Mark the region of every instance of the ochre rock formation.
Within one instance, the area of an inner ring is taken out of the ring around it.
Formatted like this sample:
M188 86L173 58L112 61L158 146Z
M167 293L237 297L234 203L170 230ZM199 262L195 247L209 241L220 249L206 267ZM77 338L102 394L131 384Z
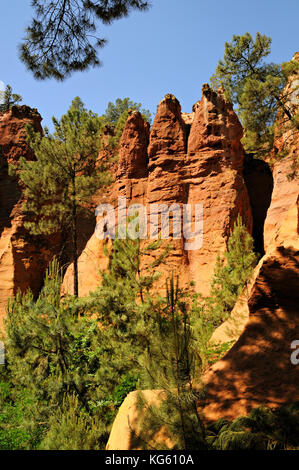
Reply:
M233 419L248 412L259 405L274 407L299 400L299 368L291 362L291 345L294 340L298 340L299 322L298 306L299 298L298 280L299 276L299 206L298 202L289 211L269 247L267 253L261 260L256 270L249 294L247 306L249 318L239 338L222 360L213 365L203 378L206 390L205 405L201 410L206 423L221 418ZM131 392L123 403L114 422L107 446L107 450L124 450L141 449L142 440L138 438L142 420L137 407L137 392ZM148 404L155 404L161 395L159 390L144 391ZM163 437L157 432L155 439L163 441Z
M248 189L253 218L253 231L256 249L262 254L266 251L255 270L251 279L237 302L229 320L219 327L214 333L211 341L215 343L235 342L231 348L222 359L212 366L202 379L206 389L205 402L199 406L206 423L221 418L233 419L260 405L275 407L299 400L299 368L291 360L293 341L298 340L299 322L298 306L299 302L299 217L298 176L289 177L293 172L293 163L298 157L298 134L281 125L282 135L276 137L275 148L276 155L287 145L288 155L275 163L272 177L269 165L265 162L254 160L249 156L243 161L238 134L238 123L233 124L235 119L228 106L220 113L222 97L219 93L215 96L208 88L204 88L202 100L194 106L193 113L182 115L183 120L191 129L187 144L187 164L184 168L191 182L193 157L196 169L201 175L208 166L207 190L201 198L209 209L207 194L212 187L214 177L217 182L224 180L224 193L229 198L221 203L222 192L217 185L216 202L212 202L212 213L205 211L205 233L211 224L210 240L205 247L213 247L214 226L216 239L220 222L213 216L219 204L218 219L224 216L226 206L230 206L232 212L238 208L249 228L251 223L250 210L247 210L247 195L243 188L241 167L243 163L243 175ZM107 450L119 450L140 449L143 442L139 438L142 420L137 404L137 392L132 392L124 401L115 420L107 446ZM149 405L161 399L161 390L148 390L144 392ZM204 263L198 262L203 255L205 246L193 256L198 263L199 288L201 284L200 277L204 271ZM193 190L198 196L204 188L204 181L194 179L194 188L188 188L188 201ZM230 186L223 173L233 168L234 185ZM298 94L291 93L290 107L298 107ZM158 432L153 437L156 443L166 438ZM217 120L218 126L214 122L209 126L209 115L213 122L218 112L222 116ZM298 77L288 85L290 92L298 83ZM207 260L212 260L216 250L212 249L207 255ZM238 188L234 199L230 193L233 186ZM229 223L230 218L226 216L220 223ZM226 125L218 127L224 115ZM191 271L192 251L187 268ZM224 150L232 144L233 151ZM225 165L225 155L230 163ZM227 231L223 230L222 241ZM220 216L220 207L224 208ZM230 132L228 122L232 125Z
M266 250L272 238L281 224L287 212L296 202L299 192L299 132L290 126L289 120L280 111L276 128L276 137L274 143L274 153L275 161L273 169L273 175L274 185L271 204L267 214L264 231L265 248ZM288 97L288 101L286 105L290 111L294 114L298 112L299 98L299 72L290 78L290 80L283 93ZM297 51L292 60L299 62L299 54ZM279 158L280 154L288 153L283 158ZM297 165L297 171L294 171L294 161Z
M178 100L172 95L166 95L159 105L151 131L138 111L131 112L125 126L120 145L120 157L114 183L105 199L99 193L98 202L110 203L116 209L119 197L126 197L127 207L132 204L142 204L147 208L148 236L149 236L150 209L155 214L157 204L161 205L164 217L169 207L178 208L181 214L183 206L189 204L192 210L191 230L194 231L195 205L203 205L203 244L196 249L190 250L185 243L192 243L191 233L173 233L173 223L169 224L169 239L164 242L171 243L172 249L165 265L158 267L162 274L161 287L166 276L173 270L178 273L182 284L195 281L197 290L206 295L209 291L210 282L218 252L226 250L226 242L239 213L249 230L252 231L252 217L247 189L242 176L244 155L240 140L242 136L242 128L230 104L225 101L221 89L218 94L205 85L201 101L197 102L191 114L182 113ZM89 275L88 290L96 289L99 280L95 268L102 267L101 240L96 241L95 233L91 242L94 256L88 255L88 244L79 261L79 275L84 279ZM161 215L158 219L157 232L161 233ZM79 295L84 295L88 289L83 288ZM170 221L175 217L170 212ZM67 272L68 279L72 267ZM97 255L99 263L93 257ZM68 290L65 282L64 287Z
M264 249L267 251L272 238L275 233L280 226L287 212L296 202L299 192L299 179L298 175L290 179L288 177L292 172L293 157L287 157L274 164L273 175L274 184L271 202L271 204L268 210L264 228ZM297 139L297 152L299 147L299 139Z
M44 273L49 261L57 250L58 241L57 237L32 237L24 227L24 216L21 211L24 200L22 189L17 178L8 175L8 163L16 164L21 156L32 160L34 156L26 141L26 124L32 125L36 132L42 132L41 124L41 117L36 109L32 109L27 106L13 106L8 112L0 114L0 159L1 163L0 174L0 324L4 315L8 299L16 293L19 288L23 293L29 286L36 295L42 285Z
M194 107L194 116L189 135L187 159L183 172L188 194L187 203L193 205L199 203L203 204L204 219L203 232L203 245L201 249L187 252L189 272L189 279L196 281L197 289L204 294L208 294L217 255L220 251L226 251L226 243L238 215L238 213L251 234L252 229L252 216L247 189L242 175L244 154L240 140L242 136L242 127L230 104L225 101L221 90L217 93L211 90L208 85L204 85L202 99Z

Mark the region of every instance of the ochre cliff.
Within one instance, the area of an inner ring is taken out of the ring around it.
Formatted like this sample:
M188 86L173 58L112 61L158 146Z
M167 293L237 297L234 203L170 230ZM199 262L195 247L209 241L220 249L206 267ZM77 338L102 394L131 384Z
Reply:
M286 120L278 115L277 130L274 146L275 162L271 173L269 164L252 158L249 154L243 163L243 174L248 190L253 222L253 234L257 251L263 255L250 280L236 304L230 318L214 332L211 342L216 343L234 342L234 344L221 360L214 364L202 379L205 386L205 401L199 405L205 421L214 421L220 418L233 419L260 405L274 407L299 400L299 368L291 360L293 341L298 340L299 322L298 308L299 300L299 177L294 171L293 161L298 161L298 132L291 130ZM196 162L200 171L204 170L210 152L211 162L217 155L217 135L224 138L221 149L235 141L232 152L228 153L231 167L237 170L243 159L237 135L238 125L234 124L232 133L227 133L216 126L207 127L207 109L211 109L211 99L203 106L204 96L200 103L195 105L193 114L183 116L185 122L192 125L188 142L188 159L198 156ZM136 406L137 392L132 392L124 401L115 420L107 447L109 450L141 448L138 438L142 418ZM232 202L232 197L221 204L222 191L218 189L217 202L212 204L212 214L218 206L238 208L250 228L250 210L246 220L246 193L243 189L242 179L235 179L239 182L237 198L241 203ZM298 105L298 91L294 91L298 85L298 76L293 76L285 91L290 94L289 109L296 110ZM210 190L214 176L219 182L219 174L223 175L223 169L217 169L219 158L214 159L214 173L209 171L207 185ZM149 390L144 393L149 404L156 403L161 392L157 390ZM166 438L159 430L153 438L157 442ZM206 230L214 219L205 212ZM194 187L194 191L199 194L204 184L199 180L199 185ZM288 153L283 159L276 158L286 148ZM203 253L194 253L194 257L200 259ZM204 95L212 96L210 90L204 91ZM208 199L201 196L208 208ZM206 258L213 259L213 252ZM215 227L211 225L211 237ZM242 175L241 170L233 175ZM220 152L220 163L224 157ZM298 60L298 52L293 58ZM196 125L196 112L199 117ZM188 167L189 177L192 170ZM209 242L206 247L214 246ZM202 123L206 123L206 127L202 128Z
M23 293L29 286L34 294L38 293L43 281L43 277L49 261L57 250L58 242L57 236L53 237L31 236L24 227L24 216L22 212L22 206L24 201L23 192L17 178L8 175L8 163L17 164L20 158L35 159L26 141L26 124L32 125L36 132L42 132L41 124L41 117L36 109L32 109L27 106L14 106L6 113L0 114L0 160L1 164L0 173L0 326L4 315L8 299L14 295L19 288Z
M264 235L266 250L273 236L279 227L283 220L287 211L296 203L299 191L299 131L291 126L289 120L281 111L278 116L276 130L274 145L274 154L273 175L274 185L271 203L265 223L265 230ZM298 112L299 98L299 72L291 77L283 93L289 98L285 106L294 114ZM297 51L292 60L299 62L299 54Z
M169 238L172 248L166 264L159 267L162 274L160 289L171 270L179 274L181 284L195 281L196 290L207 296L217 255L221 251L225 251L227 240L239 213L249 232L253 234L257 251L263 255L246 290L237 303L230 319L213 334L213 341L224 342L232 339L235 343L228 353L207 372L203 379L206 386L206 403L201 409L207 422L221 417L234 418L261 404L276 406L289 401L299 400L298 369L291 362L291 344L299 330L298 307L299 244L298 176L291 177L293 160L298 156L298 136L282 125L275 141L275 153L279 154L287 141L289 155L273 164L273 176L269 164L245 156L241 142L242 127L231 105L225 101L222 90L214 91L204 84L202 98L194 105L192 113L182 113L180 103L170 94L160 101L151 131L138 111L130 111L120 143L118 163L112 165L114 182L107 190L98 192L93 199L98 205L107 204L117 212L120 198L125 198L127 208L133 204L141 204L146 208L147 238L151 236L149 231L150 211L156 217L158 204L164 216L169 208L182 210L188 204L192 211L189 229L195 229L195 207L201 205L203 210L202 243L195 249L188 249L194 240L187 232L175 234L172 222L169 228ZM17 178L8 176L8 163L16 164L21 156L30 159L35 159L26 141L25 124L32 124L36 131L41 132L41 118L37 111L25 106L14 106L9 112L0 115L0 325L8 299L19 289L23 292L29 287L37 294L42 284L45 270L50 260L61 249L60 236L34 237L25 230L22 209L24 199L23 190ZM79 295L85 296L101 283L100 270L106 269L108 260L103 247L111 241L99 239L94 231L95 220L80 220ZM139 416L136 410L136 394L132 393L125 400L114 424L108 447L112 449L135 449L132 429L137 432ZM72 292L72 264L65 273L63 288L64 292ZM156 235L163 231L161 215L156 222ZM298 96L291 93L290 106L298 106ZM148 399L156 400L158 391L147 391ZM105 158L105 147L98 158ZM174 214L170 212L170 221L174 221ZM298 79L294 77L289 90ZM179 228L184 229L180 220Z
M242 175L244 154L240 140L242 136L242 128L230 104L225 101L221 89L217 94L205 84L202 99L194 105L192 114L182 113L178 100L172 95L167 95L159 104L151 132L139 112L132 111L127 121L120 144L120 159L115 174L115 181L108 195L104 198L98 195L98 202L110 203L116 209L118 197L126 197L127 207L131 204L142 204L147 208L147 223L151 209L155 215L157 204L164 205L164 215L170 206L179 208L181 215L183 206L188 204L192 210L191 229L195 229L195 205L203 205L203 234L202 247L190 250L186 244L194 241L188 233L173 234L173 226L170 222L169 236L173 248L167 260L167 264L159 267L163 274L162 279L173 270L180 274L181 283L195 281L197 289L205 295L209 292L210 281L219 251L225 251L227 240L236 218L240 214L249 231L252 232L252 216L247 189ZM79 287L79 295L85 295L90 290L95 289L99 282L97 269L105 266L102 253L103 240L97 240L94 234L79 259L79 280L89 278L87 285ZM71 290L70 282L72 267L71 265L65 277L64 290ZM157 232L161 233L161 216L158 220ZM170 221L174 217L170 213Z
M299 323L298 307L299 299L298 281L299 277L299 206L298 201L287 213L280 227L270 243L267 254L263 257L257 267L247 300L248 315L243 324L244 328L236 342L226 355L211 368L203 378L206 392L205 403L200 409L206 422L222 418L233 419L248 412L259 405L274 407L299 400L299 366L291 363L291 343L298 339ZM138 436L142 421L137 405L137 392L132 392L127 396L120 409L114 423L107 447L108 450L129 450L141 448ZM161 391L149 390L144 393L148 404L157 403ZM165 436L158 431L154 439L165 443ZM231 329L231 324L228 322L220 327ZM228 334L224 340L230 339Z

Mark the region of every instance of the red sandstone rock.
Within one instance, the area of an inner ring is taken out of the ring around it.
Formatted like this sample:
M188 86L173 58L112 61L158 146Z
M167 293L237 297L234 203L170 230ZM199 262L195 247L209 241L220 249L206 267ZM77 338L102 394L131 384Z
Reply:
M41 132L41 117L37 111L26 106L14 106L6 113L0 114L0 157L1 161L0 182L0 323L4 315L8 299L16 293L19 288L23 293L29 286L36 295L42 284L45 270L54 253L59 251L59 241L57 236L49 237L33 237L23 228L24 216L21 211L24 200L22 190L18 183L17 178L8 176L7 170L9 162L16 164L21 156L30 159L35 158L26 141L26 134L25 125L29 124L33 126L36 132Z
M276 160L274 164L273 173L274 185L271 203L268 211L264 229L265 248L266 250L273 236L279 227L288 211L296 202L299 192L299 170L294 176L293 163L295 160L299 164L299 132L290 129L289 122L283 116L279 115L277 129L279 133L274 142L274 156ZM299 96L299 73L292 77L284 92L289 96L289 102L286 104L293 113L298 112ZM277 160L277 156L281 151L287 149L287 155L283 158ZM294 55L293 60L299 61L299 52Z
M186 160L184 171L184 180L188 187L188 194L187 203L192 205L202 203L204 212L203 245L201 250L187 251L189 275L190 280L195 280L197 289L204 294L208 294L217 255L220 251L226 251L226 243L239 213L249 232L252 232L252 217L248 194L242 175L244 154L240 140L242 136L242 127L230 104L224 100L222 93L217 93L211 90L208 85L204 85L202 99L193 106L195 113L188 141L188 156Z
M249 319L238 340L221 361L217 362L203 378L205 386L205 406L200 408L205 421L213 421L223 418L232 420L241 415L248 414L250 410L261 405L275 407L299 400L299 368L291 362L291 343L296 340L299 329L299 316L298 311L299 293L298 289L299 267L298 204L296 204L288 212L279 230L269 246L268 252L260 261L249 293L248 308ZM141 428L142 418L137 406L137 392L133 392L124 400L114 423L107 446L107 450L131 450L140 448L138 437ZM157 390L144 391L148 404L157 403L162 392ZM153 438L158 442L165 442L165 438L157 431Z
M119 196L126 196L128 206L132 203L140 203L146 206L148 211L155 204L165 204L168 208L175 203L181 210L184 204L190 204L193 210L192 223L194 222L194 208L196 204L203 204L204 223L203 247L193 251L186 249L186 243L192 242L182 237L173 240L173 228L170 222L170 239L164 243L171 242L172 250L167 260L167 264L159 267L163 275L160 284L164 286L164 279L173 270L180 275L181 283L196 281L196 288L204 294L208 293L218 251L225 251L227 239L239 213L250 232L252 228L252 220L248 194L242 175L244 153L240 140L242 136L242 128L230 104L226 103L221 92L215 94L205 85L201 101L196 103L191 114L182 114L179 102L173 95L168 95L160 102L150 135L147 126L138 112L132 112L126 123L120 145L120 161L115 176L115 182L105 201L116 207ZM78 262L84 278L91 269L85 256ZM87 283L96 289L97 276L93 275L94 282ZM161 228L161 217L158 223L158 232Z
M143 177L147 175L147 149L149 138L149 125L145 123L141 115L138 111L131 111L127 120L120 143L120 157L118 171L118 176L135 177Z
M291 363L291 343L296 340L299 329L299 316L298 312L299 292L298 288L299 266L298 205L294 205L287 214L278 232L269 246L268 251L259 264L248 302L249 314L249 320L239 339L222 360L215 364L205 379L207 390L207 399L208 403L204 411L206 419L214 420L223 417L234 418L249 411L254 407L263 404L274 407L283 404L299 400L299 368Z

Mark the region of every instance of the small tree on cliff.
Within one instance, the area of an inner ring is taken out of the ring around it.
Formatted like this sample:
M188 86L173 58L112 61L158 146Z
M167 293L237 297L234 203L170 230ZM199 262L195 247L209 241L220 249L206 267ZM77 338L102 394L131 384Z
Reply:
M18 94L12 93L12 87L9 85L7 85L5 91L0 91L0 111L4 111L5 112L9 110L12 106L22 101L22 97Z
M36 161L28 161L21 158L18 166L19 176L25 187L26 202L23 208L24 212L30 215L30 221L25 222L25 226L32 234L50 234L63 230L70 235L74 268L74 294L78 297L78 216L80 211L87 207L94 192L104 184L108 182L108 175L103 166L98 164L97 160L99 145L99 132L101 128L101 120L90 111L86 110L81 100L77 97L73 101L68 111L59 121L53 117L55 131L53 136L46 131L45 137L35 133L32 128L28 128L28 141L36 157Z
M115 102L109 102L106 109L104 114L101 117L106 125L113 126L114 130L114 134L111 138L110 142L113 148L117 147L119 143L124 127L129 115L129 110L131 109L139 111L142 115L145 121L151 124L151 114L149 110L142 108L142 104L134 102L128 97L123 99L117 98Z
M227 251L224 256L218 255L213 278L211 285L211 293L208 299L208 314L206 319L213 330L227 319L237 300L257 263L258 257L254 252L253 245L254 243L252 238L243 224L240 215L234 225L233 230L229 238Z
M234 35L231 43L225 43L225 49L224 58L219 61L216 72L211 78L214 89L221 85L225 89L226 97L238 106L238 112L245 130L243 142L247 151L258 153L269 152L273 144L274 124L278 111L289 125L294 129L298 126L298 120L294 112L288 104L289 94L284 92L289 76L298 71L299 65L295 60L283 64L265 63L263 59L271 53L271 38L257 33L254 41L250 33L241 36Z
M203 398L203 388L199 386L202 362L199 345L201 338L195 335L192 295L191 290L179 288L178 278L175 282L173 272L166 284L166 298L154 304L151 314L153 320L151 341L145 349L140 361L142 373L141 384L143 389L156 390L157 398L157 403L148 403L143 392L138 393L137 403L142 416L141 432L139 436L140 443L147 449L155 442L157 433L164 427L170 441L166 443L158 442L158 448L163 449L173 448L181 450L198 450L206 448L204 424L197 408L199 403Z

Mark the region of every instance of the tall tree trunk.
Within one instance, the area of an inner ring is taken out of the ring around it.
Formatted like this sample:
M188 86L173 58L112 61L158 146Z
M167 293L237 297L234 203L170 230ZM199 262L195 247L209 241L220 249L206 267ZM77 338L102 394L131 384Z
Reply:
M73 250L73 255L74 275L74 294L77 298L79 294L78 289L78 264L77 241L77 211L76 194L75 175L73 175L72 180L72 185L73 189L72 194L73 198L72 205L72 230L73 242L72 246Z

